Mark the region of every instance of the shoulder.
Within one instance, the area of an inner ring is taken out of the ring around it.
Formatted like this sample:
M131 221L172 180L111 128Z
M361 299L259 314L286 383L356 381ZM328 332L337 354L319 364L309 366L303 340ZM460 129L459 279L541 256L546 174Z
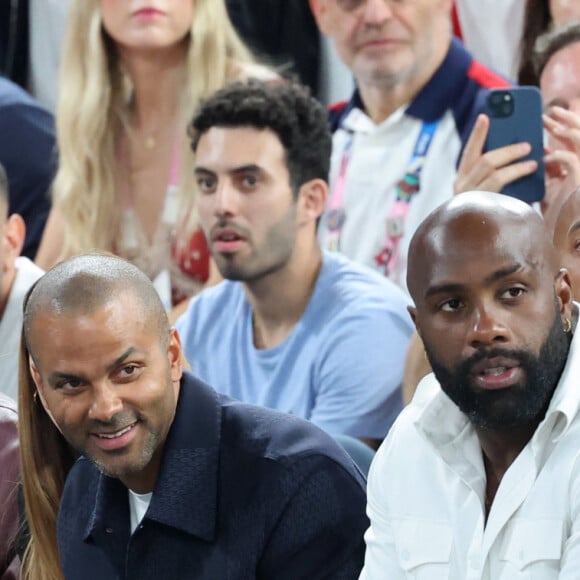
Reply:
M20 256L15 260L16 272L16 279L15 283L19 291L26 293L31 286L41 277L43 276L45 272L27 257Z
M0 423L11 423L16 424L18 419L16 403L13 399L2 393L0 393Z
M22 317L22 304L27 293L31 287L45 272L37 266L29 259L21 255L15 260L16 274L12 288L11 288L6 309L2 317L0 317L0 321L5 318L21 321Z
M11 449L18 450L18 441L17 422L18 418L16 404L13 400L4 394L0 392L0 457ZM7 466L3 464L0 468L6 470Z
M344 473L358 486L364 489L364 480L350 458L327 433L306 420L273 410L244 403L220 396L223 414L222 444L228 449L236 448L236 453L251 457L263 465L270 465L272 470L278 473L285 472L300 473L305 477L324 465L326 469Z
M25 115L33 113L48 120L52 120L52 115L45 109L33 98L20 87L14 83L4 78L0 78L0 118L7 117L9 112L11 116L18 115L20 111Z
M342 119L345 114L347 108L350 102L344 99L343 101L335 102L328 106L328 117L331 130L334 133L339 127Z
M488 94L492 89L505 88L511 86L510 82L494 71L476 60L472 59L467 69L462 90L454 104L452 111L460 138L463 145L465 145L477 116L485 110L485 105Z
M240 307L245 298L242 286L239 282L234 281L225 280L215 286L205 289L192 299L187 309L177 321L176 325L177 329L181 332L192 327L192 325L199 327L203 326L208 321L214 324L223 318L220 314L226 311Z
M367 312L372 313L381 312L410 321L407 311L407 307L411 302L409 297L395 283L367 267L356 263L337 253L323 252L323 269L321 270L320 291L321 302L328 304L337 315L341 314L345 316Z

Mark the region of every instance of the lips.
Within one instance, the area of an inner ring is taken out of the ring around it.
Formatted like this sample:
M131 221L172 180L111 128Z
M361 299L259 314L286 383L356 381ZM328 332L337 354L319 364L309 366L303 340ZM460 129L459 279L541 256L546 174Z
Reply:
M146 7L141 9L134 12L133 15L136 16L145 17L149 17L162 15L165 14L161 11L155 8L151 7Z
M481 388L487 390L501 389L510 387L518 383L522 379L523 371L518 360L499 356L483 359L472 366L471 373L477 385Z
M211 236L212 248L219 253L233 253L239 250L246 240L246 238L235 229L231 227L225 228L218 228L213 231Z
M132 440L135 434L137 422L133 423L115 431L103 432L95 432L91 433L91 436L98 447L105 451L119 450L127 446Z

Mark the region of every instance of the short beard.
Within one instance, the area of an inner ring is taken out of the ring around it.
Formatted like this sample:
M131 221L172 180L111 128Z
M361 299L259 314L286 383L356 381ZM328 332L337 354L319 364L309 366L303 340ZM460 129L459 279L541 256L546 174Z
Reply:
M468 418L476 428L495 431L504 431L536 421L541 421L548 407L565 365L570 345L570 336L563 331L558 303L556 301L554 321L538 356L527 350L512 350L499 348L481 349L469 358L460 362L454 369L449 370L439 363L433 349L425 343L425 349L435 376L446 394ZM504 389L486 391L474 385L472 369L474 365L482 360L493 357L505 357L519 361L525 377L523 382Z

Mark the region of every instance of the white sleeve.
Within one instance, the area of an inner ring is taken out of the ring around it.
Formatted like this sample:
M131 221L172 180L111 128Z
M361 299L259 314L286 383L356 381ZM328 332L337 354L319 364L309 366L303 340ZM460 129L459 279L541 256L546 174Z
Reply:
M392 433L378 451L370 469L367 488L367 514L370 520L370 526L365 534L366 549L364 567L360 576L360 580L405 580L407 576L399 564L397 554L393 531L391 526L383 482L394 474L388 472L387 457Z

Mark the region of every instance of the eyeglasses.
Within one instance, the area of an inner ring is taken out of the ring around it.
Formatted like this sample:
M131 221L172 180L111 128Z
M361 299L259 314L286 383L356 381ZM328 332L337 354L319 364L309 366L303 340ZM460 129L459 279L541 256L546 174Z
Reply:
M368 0L336 0L337 4L343 11L348 12L352 12L358 9L367 3ZM386 3L390 5L400 5L405 3L409 0L382 0Z

